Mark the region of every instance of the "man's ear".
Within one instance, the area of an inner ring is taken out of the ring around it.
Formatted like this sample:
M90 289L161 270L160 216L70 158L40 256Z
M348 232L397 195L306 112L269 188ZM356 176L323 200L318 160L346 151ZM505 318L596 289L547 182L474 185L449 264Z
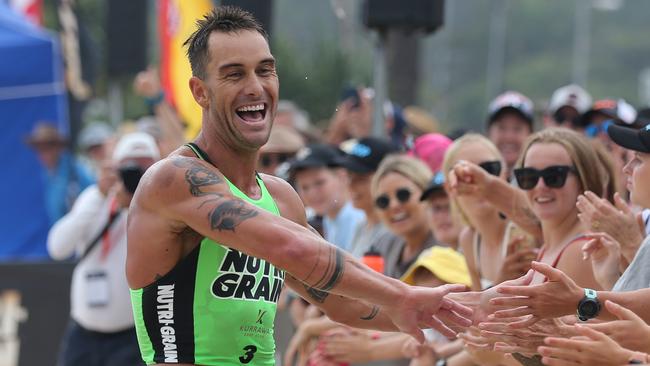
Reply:
M192 76L189 81L189 86L192 94L196 102L203 108L208 109L209 101L208 92L203 81L199 78L195 76Z

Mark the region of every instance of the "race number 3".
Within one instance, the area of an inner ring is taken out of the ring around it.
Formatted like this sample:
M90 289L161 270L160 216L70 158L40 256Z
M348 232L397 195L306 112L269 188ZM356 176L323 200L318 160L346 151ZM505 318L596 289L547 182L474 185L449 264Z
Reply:
M247 364L252 361L257 350L257 347L253 345L248 345L243 348L244 353L245 354L239 357L239 361L243 364Z

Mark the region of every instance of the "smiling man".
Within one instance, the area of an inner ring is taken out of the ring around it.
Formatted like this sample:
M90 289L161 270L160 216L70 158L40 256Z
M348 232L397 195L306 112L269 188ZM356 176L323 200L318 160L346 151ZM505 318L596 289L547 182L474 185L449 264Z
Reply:
M189 82L191 93L202 109L202 130L194 141L180 148L149 169L142 179L131 204L128 227L127 279L130 286L138 340L144 361L148 364L222 365L274 365L273 327L278 291L284 283L321 309L334 320L356 327L405 332L423 341L422 328L433 327L448 335L454 334L445 324L469 325L471 310L444 297L448 292L464 290L464 286L447 285L431 289L410 287L373 271L312 232L306 222L304 207L295 191L284 180L255 172L259 148L267 142L276 110L279 85L274 59L270 52L266 33L250 14L234 7L220 7L198 22L198 30L186 41L193 75Z

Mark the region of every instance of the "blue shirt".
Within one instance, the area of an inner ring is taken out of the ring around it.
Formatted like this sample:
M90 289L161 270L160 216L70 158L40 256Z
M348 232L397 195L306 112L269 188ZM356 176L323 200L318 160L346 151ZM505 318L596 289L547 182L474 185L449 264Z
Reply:
M87 187L95 183L89 172L75 159L67 152L62 154L56 167L53 171L43 170L43 177L45 184L45 205L49 220L51 225L66 214L72 206L77 196Z
M326 216L323 219L323 229L326 240L340 248L348 251L352 246L352 242L356 229L361 221L365 220L365 214L364 212L353 207L349 200L340 210L334 220Z

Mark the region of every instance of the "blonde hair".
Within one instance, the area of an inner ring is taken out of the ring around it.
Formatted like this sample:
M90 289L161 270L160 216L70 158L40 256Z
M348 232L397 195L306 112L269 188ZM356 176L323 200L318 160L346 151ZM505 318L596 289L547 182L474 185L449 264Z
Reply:
M390 173L396 173L401 175L408 179L418 186L421 190L425 189L433 177L433 174L427 164L416 158L402 154L396 155L389 155L382 161L373 177L371 185L373 195L376 193L378 184L381 179Z
M489 139L482 135L474 133L468 133L457 139L450 146L447 150L444 157L442 167L446 179L448 179L447 173L451 170L458 160L459 152L465 147L470 144L481 144L491 152L495 158L501 162L502 170L502 175L506 166L505 161L502 155L496 146ZM456 197L450 194L450 206L452 215L459 216L465 225L472 226L466 214L458 202Z
M564 128L548 128L532 134L525 142L521 155L516 164L517 167L523 167L525 163L525 158L528 151L532 145L539 143L553 143L561 145L569 155L573 163L580 186L581 192L587 191L591 191L600 197L605 198L613 203L613 195L615 191L615 179L616 173L611 162L604 151L594 147L586 137L574 131Z

